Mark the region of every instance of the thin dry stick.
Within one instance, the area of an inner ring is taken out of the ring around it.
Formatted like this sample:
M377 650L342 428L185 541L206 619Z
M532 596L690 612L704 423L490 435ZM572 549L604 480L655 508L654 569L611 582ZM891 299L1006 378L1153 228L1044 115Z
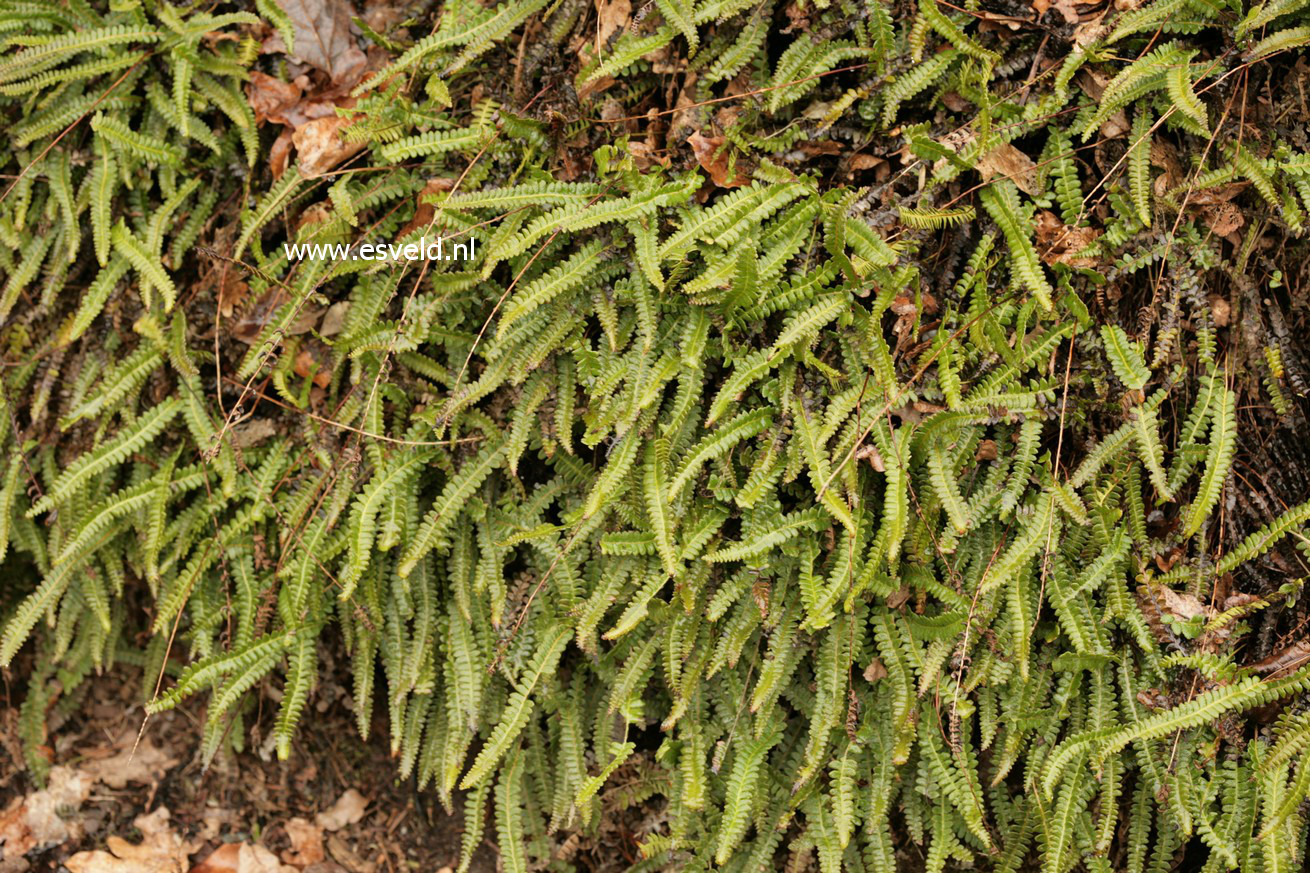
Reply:
M777 85L760 88L738 94L715 98L669 109L640 115L612 118L586 118L589 122L599 124L612 124L630 121L638 121L675 114L697 108L752 97L837 74L867 68L871 63L863 63L833 69L826 72L796 79ZM578 118L573 121L584 120Z
M1057 438L1057 444L1052 471L1054 477L1059 475L1065 427L1065 418L1068 405L1068 397L1073 353L1077 336L1076 326L1070 339L1063 382L1063 388ZM1051 511L1049 515L1048 527L1041 570L1041 582L1038 599L1038 611L1040 612L1048 577L1052 541L1055 522L1055 512Z
M361 437L401 446L424 447L450 446L481 441L484 437L477 435L460 438L451 438L429 441L404 439L355 427L326 416L319 415L309 410L297 407L259 389L253 389L250 393L262 401L268 402L290 412L298 414L336 429L347 431ZM243 383L229 377L224 377L224 381L233 386L241 386Z

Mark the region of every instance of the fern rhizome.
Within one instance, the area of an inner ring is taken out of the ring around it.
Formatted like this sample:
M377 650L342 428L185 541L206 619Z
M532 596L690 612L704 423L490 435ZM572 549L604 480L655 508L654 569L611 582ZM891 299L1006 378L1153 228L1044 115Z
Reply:
M577 849L628 806L646 809L632 870L723 870L1290 871L1306 868L1310 685L1300 600L1310 496L1300 278L1310 186L1299 47L1310 39L1305 0L1176 0L994 12L930 0L653 0L616 25L584 0L447 1L404 22L360 18L327 49L275 0L177 6L159 0L0 0L0 100L7 118L0 213L0 662L25 695L20 722L32 777L43 775L42 720L90 672L134 664L150 714L202 697L204 760L243 746L261 694L278 700L272 728L280 757L315 754L295 741L329 646L348 654L360 733L385 722L399 769L466 817L465 866L490 825L507 871L577 869ZM479 241L472 261L287 260L282 243L413 242L424 236Z

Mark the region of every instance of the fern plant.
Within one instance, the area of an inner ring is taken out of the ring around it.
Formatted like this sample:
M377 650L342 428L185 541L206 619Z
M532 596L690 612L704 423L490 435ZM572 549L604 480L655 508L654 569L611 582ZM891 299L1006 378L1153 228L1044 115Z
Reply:
M934 0L904 11L875 0L814 4L660 0L596 47L587 3L445 2L429 33L367 35L387 60L354 86L342 140L368 153L334 175L267 171L273 132L259 127L242 86L253 68L290 86L285 57L256 56L252 34L277 30L289 52L306 37L273 1L230 12L143 2L34 9L0 1L0 98L19 121L4 150L11 183L0 205L0 562L0 665L29 665L22 735L31 741L53 696L117 662L141 666L148 713L206 700L199 744L206 761L243 745L260 696L278 688L271 735L280 758L306 753L296 735L334 639L347 649L355 719L365 736L383 722L400 771L466 815L465 870L490 816L506 870L567 869L565 841L598 837L606 816L639 804L652 811L633 869L894 870L909 852L924 869L1168 869L1185 856L1213 870L1297 870L1304 866L1308 666L1262 664L1251 617L1282 614L1301 586L1233 592L1267 563L1291 567L1310 505L1291 492L1256 525L1231 521L1256 401L1277 386L1281 416L1299 412L1296 363L1276 338L1255 342L1268 378L1245 378L1244 343L1204 292L1203 277L1244 272L1267 252L1249 230L1220 234L1208 209L1234 196L1289 235L1306 207L1309 160L1291 135L1236 136L1215 96L1236 72L1287 61L1303 30L1303 3L1269 3L1238 19L1226 6L1162 0L1110 16L1047 70L1039 46ZM287 261L280 243L423 238L477 239L469 261ZM673 160L690 128L723 137L724 151ZM1177 144L1198 145L1185 183L1163 157ZM1150 287L1144 314L1126 318L1125 290ZM1205 29L1232 36L1241 49L1217 55ZM1256 597L1205 607L1216 590Z

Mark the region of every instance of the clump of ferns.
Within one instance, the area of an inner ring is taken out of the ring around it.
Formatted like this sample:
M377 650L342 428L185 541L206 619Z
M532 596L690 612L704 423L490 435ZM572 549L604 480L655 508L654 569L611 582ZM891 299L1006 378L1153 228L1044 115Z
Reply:
M438 25L357 90L378 173L307 180L294 168L249 202L232 247L259 268L251 287L289 292L233 372L299 408L311 388L294 380L297 311L309 303L349 302L339 333L317 339L331 423L311 418L237 451L230 423L208 405L213 352L194 335L170 270L195 240L220 194L182 173L209 149L191 118L169 126L169 92L144 83L146 102L101 105L88 169L57 159L4 204L6 299L16 300L84 235L67 232L89 211L98 273L83 299L56 309L69 342L107 325L107 301L132 281L142 309L129 343L109 330L103 367L55 356L4 369L0 505L0 556L20 554L39 578L7 609L0 644L4 664L35 636L43 656L20 727L32 750L51 689L122 661L168 677L149 712L208 697L200 744L206 760L243 741L254 689L280 684L272 742L286 759L320 672L319 639L331 625L349 650L352 706L365 735L380 710L401 771L468 816L461 865L468 867L490 811L506 870L548 863L552 831L599 832L617 804L658 800L665 818L640 841L642 870L675 863L755 871L816 856L822 870L892 870L905 839L921 847L926 869L978 862L1000 869L1165 865L1193 841L1211 869L1290 869L1303 860L1306 724L1295 706L1244 748L1230 739L1255 711L1305 697L1310 673L1259 676L1187 639L1243 639L1241 608L1193 625L1148 617L1136 589L1196 594L1303 533L1310 509L1292 504L1218 555L1212 530L1238 451L1238 389L1202 292L1213 249L1184 221L1168 254L1155 237L1173 204L1155 188L1148 150L1162 124L1196 136L1215 119L1200 94L1216 70L1187 40L1189 29L1225 27L1217 11L1166 0L1118 16L1093 47L1072 53L1027 97L994 82L1009 69L968 15L928 0L904 23L880 3L840 3L774 54L759 32L780 10L744 2L661 3L649 24L619 35L576 79L580 87L610 76L650 88L649 53L683 51L715 88L739 78L760 88L759 103L727 137L750 181L709 197L699 172L638 166L620 141L597 150L592 175L568 183L547 177L550 124L496 100L456 108L465 81L534 15L561 42L580 9L523 0L490 6L451 3ZM436 266L414 287L394 268L280 263L276 237L348 239L368 220L388 239L411 221L421 195L442 231L484 233L473 262ZM817 123L903 131L907 171L900 185L861 193L768 160L797 144L809 98L833 95ZM1103 275L1044 260L1032 232L1039 208L1100 234L1095 252L1116 282L1170 268L1164 315L1153 333L1091 305ZM1206 186L1246 180L1272 208L1298 209L1298 155L1220 148ZM1105 104L1131 119L1127 168L1094 216L1084 205L1096 190L1072 150L1100 127ZM954 203L939 197L995 149L1031 134L1045 146L1035 195L997 177ZM93 15L80 5L43 17L45 77L114 55L114 34L100 53L63 18ZM54 422L94 431L85 450L18 438L10 424L45 408ZM940 234L968 226L934 314L925 295ZM976 107L960 141L941 142L925 119L954 92ZM1088 63L1112 74L1102 105L1079 104L1072 78ZM232 102L202 83L184 107L216 125ZM1298 22L1292 3L1259 7L1247 28ZM422 193L428 177L473 162L458 190ZM247 157L235 115L216 146L227 162ZM147 646L123 603L129 590L149 599ZM282 224L312 202L328 217L291 231ZM862 63L887 80L878 88L834 70ZM27 325L6 335L15 345L39 340ZM920 170L925 196L899 200ZM1195 690L1170 681L1187 671L1205 681ZM155 7L111 13L150 21ZM127 171L151 185L117 185Z

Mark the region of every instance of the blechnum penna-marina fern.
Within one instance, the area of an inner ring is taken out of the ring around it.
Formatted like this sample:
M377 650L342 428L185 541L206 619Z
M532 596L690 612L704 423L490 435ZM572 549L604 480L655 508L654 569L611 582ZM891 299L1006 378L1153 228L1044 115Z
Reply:
M384 716L400 771L467 815L466 866L490 812L506 869L573 869L564 840L635 804L650 808L634 869L822 869L1168 870L1185 853L1209 870L1299 870L1306 862L1310 667L1263 670L1243 649L1254 614L1285 608L1304 579L1207 611L1200 604L1243 568L1304 538L1310 507L1296 495L1235 541L1225 525L1248 399L1271 395L1288 416L1300 390L1275 344L1261 379L1245 379L1197 277L1248 266L1258 238L1219 239L1189 202L1246 191L1267 224L1294 233L1310 203L1310 158L1280 139L1218 138L1224 76L1281 62L1306 37L1304 3L1232 6L1163 0L1105 18L1052 66L1028 37L987 31L950 4L657 2L597 48L585 2L445 3L432 33L373 35L391 58L354 85L345 140L368 149L335 175L268 171L272 132L258 128L247 98L254 72L289 80L287 56L258 54L272 29L301 44L271 3L195 12L159 2L37 5L0 1L0 100L15 120L4 152L10 178L0 211L0 448L0 664L17 666L39 651L22 717L32 738L52 694L118 662L141 665L149 713L205 695L204 759L244 743L260 689L277 685L276 751L289 757L329 639L348 649L360 732ZM279 241L415 240L425 233L480 241L471 263L286 262ZM852 152L885 144L872 166L810 164L804 146L821 138ZM1112 301L1149 273L1154 324L1117 317ZM705 169L659 156L695 129L715 134ZM1161 154L1214 137L1185 180ZM240 349L213 314L239 296ZM1033 168L998 174L996 154L1041 153ZM1103 134L1123 150L1093 165L1083 144ZM1241 50L1217 55L1201 35L1232 34ZM676 108L645 114L677 74ZM488 75L517 50L516 83ZM576 32L567 78L549 72ZM49 763L30 742L27 763L37 774Z

